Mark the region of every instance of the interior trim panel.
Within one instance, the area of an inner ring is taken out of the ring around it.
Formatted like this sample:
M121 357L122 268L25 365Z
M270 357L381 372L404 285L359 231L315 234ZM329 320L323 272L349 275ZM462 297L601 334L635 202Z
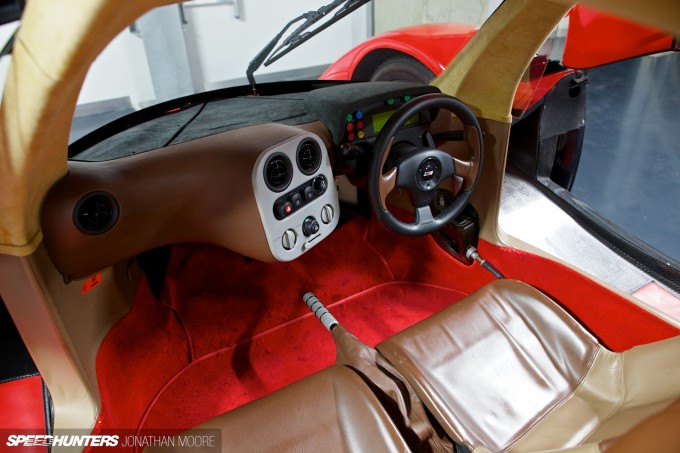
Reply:
M336 191L327 188L319 200L313 200L302 210L291 215L289 222L278 222L273 215L273 200L280 195L266 189L262 165L271 154L278 152L285 154L294 162L298 142L310 138L319 144L322 162L315 176L325 175L329 187L333 180L325 144L330 139L304 129L312 129L319 133L327 133L326 128L309 125L305 128L276 124L263 124L222 133L148 152L103 162L69 162L69 174L52 188L43 206L42 221L47 249L56 266L63 275L71 279L85 276L146 251L167 244L187 242L203 242L213 244L259 260L292 259L296 255L282 251L281 235L289 228L302 232L301 220L307 216L321 216L321 208L327 204L339 213ZM114 208L111 212L101 203L90 203L93 208L79 211L84 199L96 195L108 200ZM320 240L331 232L337 223L337 215L331 222L319 224L319 235L315 234L313 240ZM310 240L296 242L295 253L300 254L309 249ZM311 178L297 171L292 180L293 187ZM106 219L99 222L100 216L115 216L113 224ZM83 231L83 224L96 226L94 231ZM100 222L103 226L102 231L95 230Z
M305 133L294 137L266 151L259 156L253 170L252 182L258 207L271 253L276 260L289 261L298 257L329 235L337 226L339 218L339 207L338 194L334 187L332 170L327 150L322 140L313 133ZM281 178L285 171L287 176L285 187L275 191L267 180L273 170L275 177ZM305 162L308 162L310 171L305 171Z

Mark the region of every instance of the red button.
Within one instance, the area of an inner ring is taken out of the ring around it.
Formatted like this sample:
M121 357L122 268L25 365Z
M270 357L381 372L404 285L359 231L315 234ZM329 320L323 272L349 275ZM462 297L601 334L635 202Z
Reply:
M362 122L358 122L356 125L358 129L363 129L364 125L364 123Z
M348 140L352 141L353 140L355 139L355 134L353 133L349 133L347 136Z
M346 123L346 130L348 131L352 131L354 127L352 123L348 123L347 125Z

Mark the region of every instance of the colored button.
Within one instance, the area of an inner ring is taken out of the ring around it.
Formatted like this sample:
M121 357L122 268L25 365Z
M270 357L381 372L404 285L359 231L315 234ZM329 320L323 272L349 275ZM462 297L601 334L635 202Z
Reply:
M358 110L355 114L356 119L362 119L363 117L363 112L359 111Z
M346 117L346 121L349 122L350 122L354 119L352 114L348 114Z
M407 95L403 97L403 99L406 103L407 102L411 100L411 96L409 95Z
M393 98L391 98L386 101L387 105L394 105L395 101L395 99Z
M364 122L360 122L362 121L356 123L356 127L359 129L363 129L364 127Z
M295 208L299 208L302 204L302 198L300 194L296 193L297 194L292 195L289 200Z
M284 201L286 202L281 202L276 204L275 209L275 213L276 213L278 217L276 218L284 218L293 212L294 209L292 203L288 202L290 201Z
M357 135L359 139L363 139L365 135L363 131L359 131L357 134Z
M348 140L350 140L350 141L355 139L355 134L353 133L349 133L347 136Z
M352 131L354 129L354 125L352 123L348 123L347 125L346 123L346 130L348 131Z

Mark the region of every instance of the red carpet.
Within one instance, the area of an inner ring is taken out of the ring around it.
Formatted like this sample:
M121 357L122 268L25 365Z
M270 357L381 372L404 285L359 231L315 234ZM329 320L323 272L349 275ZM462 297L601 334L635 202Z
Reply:
M366 342L372 345L456 301L494 278L476 264L470 267L460 264L442 251L430 237L405 238L392 235L376 224L355 217L338 228L333 235L299 259L289 263L268 264L250 260L218 248L200 245L184 245L174 247L161 303L153 297L142 283L131 311L111 330L100 350L96 363L102 400L99 430L160 428L175 433L269 393L334 363L333 341L319 322L309 313L300 296L310 290L329 306L340 322ZM618 350L679 334L674 328L565 267L536 256L481 243L479 251L508 277L527 281L558 300L609 347Z
M27 453L45 453L45 447L35 446L11 446L6 444L10 443L9 435L46 435L42 380L41 376L29 376L0 383L0 406L3 410L0 413L0 453L11 453L21 451Z
M202 357L185 367L162 391L143 422L143 428L181 430L265 395L333 364L336 354L331 336L312 314L308 313L284 325L258 335L251 340L227 347ZM463 295L455 291L426 285L396 282L384 284L330 305L340 322L354 332L363 332L362 337L370 343L375 343L401 330L430 313L440 310ZM415 306L406 303L406 294L419 293Z
M614 351L624 351L636 345L648 343L678 335L680 331L674 327L569 268L536 255L513 249L499 247L480 240L479 251L482 256L504 274L505 278L523 281L537 288L558 302L596 336L602 344ZM470 267L461 264L438 247L434 240L429 237L401 239L398 247L393 246L388 238L390 234L383 228L372 223L368 239L387 260L397 280L430 282L468 294L495 278L477 263ZM413 256L423 257L414 261Z

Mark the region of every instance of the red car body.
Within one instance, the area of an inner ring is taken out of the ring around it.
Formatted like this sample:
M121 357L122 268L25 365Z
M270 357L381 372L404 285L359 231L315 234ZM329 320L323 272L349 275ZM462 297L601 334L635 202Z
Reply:
M678 48L673 36L659 30L646 27L580 5L573 8L570 13L561 69L549 72L543 77L547 62L539 57L535 58L528 80L519 84L513 107L519 112L532 106L548 92L561 78L572 73L576 69L586 69L633 57ZM395 56L407 56L418 61L436 76L450 63L474 35L478 27L455 23L442 23L412 26L380 34L360 44L341 57L322 74L321 80L369 80L382 63Z
M350 80L362 75L361 72L370 68L362 69L362 62L365 66L368 58L379 55L382 61L396 52L410 56L418 60L434 73L439 74L473 36L477 30L477 26L453 23L419 25L400 29L384 33L369 39L345 54L325 71L321 78L327 80Z
M570 11L567 38L562 62L567 67L584 69L599 66L637 56L644 55L666 50L677 50L677 43L674 37L662 31L619 19L614 16L581 6L577 6Z

